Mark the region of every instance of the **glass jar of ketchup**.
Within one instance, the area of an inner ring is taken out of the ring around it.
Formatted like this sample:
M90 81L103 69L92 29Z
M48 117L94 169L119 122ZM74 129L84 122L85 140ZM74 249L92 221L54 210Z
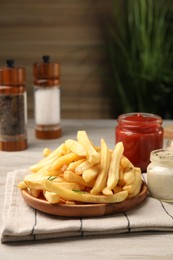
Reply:
M153 114L145 113L127 113L119 116L118 119L118 124L116 128L116 142L122 141L124 145L124 154L136 167L140 167L143 173L145 172L150 161L150 155L151 151L163 148L163 132L162 121L161 117Z

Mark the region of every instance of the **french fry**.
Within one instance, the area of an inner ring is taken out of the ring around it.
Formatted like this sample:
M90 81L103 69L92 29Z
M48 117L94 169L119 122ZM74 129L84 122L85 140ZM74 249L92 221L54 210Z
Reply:
M48 148L44 148L43 152L43 156L46 157L52 153L52 151Z
M85 159L81 159L74 162L71 162L68 166L66 170L75 171L75 170L79 165L85 161L87 161Z
M111 190L117 185L119 178L119 170L120 160L122 156L124 149L123 143L121 142L120 142L116 144L112 154L112 156L109 170L107 183L107 187Z
M38 176L58 176L62 174L63 173L63 169L61 168L56 170L56 169L54 170L50 169L50 165L48 165L42 168L36 173L33 175Z
M132 164L128 158L123 155L120 160L120 165L127 171L131 169L132 168L134 168L133 164Z
M81 164L76 167L75 172L76 173L80 175L82 175L82 173L86 170L87 170L93 166L94 165L96 164L93 162L92 163L86 160L85 161L81 163Z
M68 205L75 205L77 203L73 202L75 201L65 200L65 204Z
M124 201L127 197L128 196L128 192L126 191L122 191L118 193L111 195L107 196L103 195L91 195L93 194L77 191L71 191L73 190L66 189L59 184L58 183L55 187L54 182L53 182L46 180L44 184L46 190L57 193L59 196L66 200L71 200L88 203L115 203Z
M81 157L76 154L72 152L67 154L66 154L60 157L54 161L51 167L49 168L52 169L60 169L63 165L67 165L72 162L81 159Z
M44 180L48 177L39 177L37 178L32 176L32 174L30 175L26 175L24 179L24 182L27 187L28 188L36 190L43 190L44 188Z
M53 180L52 182L54 183L55 187L60 184L63 188L71 190L80 190L81 186L76 183L68 182L64 182L66 181L59 183L61 182L57 182ZM61 199L57 194L57 193L52 192L46 193L46 190L44 190L43 193L44 196L47 196L47 200L51 203L58 203ZM44 179L47 180L49 179Z
M87 185L88 188L89 184L84 181L82 177L71 171L65 171L63 176L66 181L71 182L72 182L76 183L80 185L80 189L84 190Z
M95 164L99 162L99 154L94 147L88 137L87 133L84 131L78 131L77 136L77 138L79 142L80 143L84 146L87 152L87 156L86 156L89 162Z
M22 183L21 181L18 185L18 188L22 190L27 188L27 186L23 180Z
M89 182L90 182L96 178L98 174L100 166L99 168L99 165L94 165L96 166L93 166L88 169L83 171L82 176L82 177L84 180L84 181L88 183Z
M120 160L120 164L122 167L123 168L129 167L128 166L130 162L127 157L123 156L122 156Z
M37 196L38 198L41 193L41 190L36 189L32 188L28 188L28 191L32 196L37 198Z
M120 164L119 169L119 179L117 184L118 186L123 187L125 185L124 174L123 170L124 170L122 166Z
M74 153L80 156L86 156L87 154L86 150L82 144L74 140L70 139L69 139L65 141L65 145Z
M138 167L134 167L134 171L137 172L139 172L141 175L141 169Z
M140 191L142 183L141 172L137 171L135 171L135 175L134 182L130 185L125 185L123 188L123 190L128 192L129 195L127 196L130 198L136 196Z
M134 182L135 176L135 170L136 169L132 168L129 170L124 172L124 177L125 185L130 185Z
M26 187L31 189L33 188L39 190L43 190L44 186L43 184L45 179L52 179L57 182L64 182L64 179L62 177L58 176L38 176L34 174L29 174L27 175L26 175L24 179L24 184L25 182Z
M103 194L108 196L113 194L112 190L111 190L107 187L105 187L102 191Z
M93 194L99 194L106 186L107 176L110 164L110 152L108 148L106 143L105 143L104 139L101 139L101 152L100 167L100 171L96 180L94 186L91 190L90 193Z
M59 203L60 202L60 198L57 193L51 192L44 190L43 193L44 196L48 202L52 204Z

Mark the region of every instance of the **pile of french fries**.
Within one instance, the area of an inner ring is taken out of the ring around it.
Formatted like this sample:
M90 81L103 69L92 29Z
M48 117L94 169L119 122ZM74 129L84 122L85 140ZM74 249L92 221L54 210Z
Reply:
M109 149L103 137L100 142L100 147L95 146L89 138L86 131L77 131L77 140L68 139L53 151L47 148L43 149L43 159L30 167L30 174L26 175L23 181L18 184L19 189L26 189L33 196L38 198L41 194L51 204L59 203L64 204L99 203L115 203L124 201L127 198L131 198L140 193L142 183L141 172L140 168L135 167L123 154L124 150L123 142L116 143L114 150Z

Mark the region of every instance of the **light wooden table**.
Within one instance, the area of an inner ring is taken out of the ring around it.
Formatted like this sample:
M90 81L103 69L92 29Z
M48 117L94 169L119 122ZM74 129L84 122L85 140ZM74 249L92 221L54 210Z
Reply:
M145 232L141 233L121 234L113 236L106 236L68 239L62 240L56 240L37 242L18 243L6 244L0 244L0 260L28 260L32 259L33 260L76 259L112 259L173 259L173 233L163 232ZM21 168L25 168L36 162L41 158L41 153L44 147L48 147L52 149L56 148L60 144L67 138L76 138L76 134L78 130L86 130L89 136L97 146L101 137L104 137L109 147L113 149L114 143L114 129L116 124L116 120L62 120L62 124L63 136L59 139L48 141L39 140L34 137L34 125L32 121L29 121L28 128L28 138L29 146L27 150L20 152L0 152L0 210L2 211L4 197L4 193L6 177L7 172L13 170ZM173 122L165 121L164 126ZM0 227L2 224L2 216L0 219Z

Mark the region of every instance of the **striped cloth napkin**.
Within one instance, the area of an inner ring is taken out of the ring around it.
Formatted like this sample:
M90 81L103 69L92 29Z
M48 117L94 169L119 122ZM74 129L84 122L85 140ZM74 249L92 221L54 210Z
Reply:
M57 238L91 236L132 232L149 231L173 231L173 203L166 203L150 197L148 196L144 202L135 209L125 212L108 216L88 218L87 217L77 218L60 217L46 214L36 210L27 205L23 199L20 192L17 187L17 185L23 178L27 174L27 170L16 170L18 171L9 172L7 176L3 212L3 222L1 238L2 243L5 243L15 241L27 241Z

